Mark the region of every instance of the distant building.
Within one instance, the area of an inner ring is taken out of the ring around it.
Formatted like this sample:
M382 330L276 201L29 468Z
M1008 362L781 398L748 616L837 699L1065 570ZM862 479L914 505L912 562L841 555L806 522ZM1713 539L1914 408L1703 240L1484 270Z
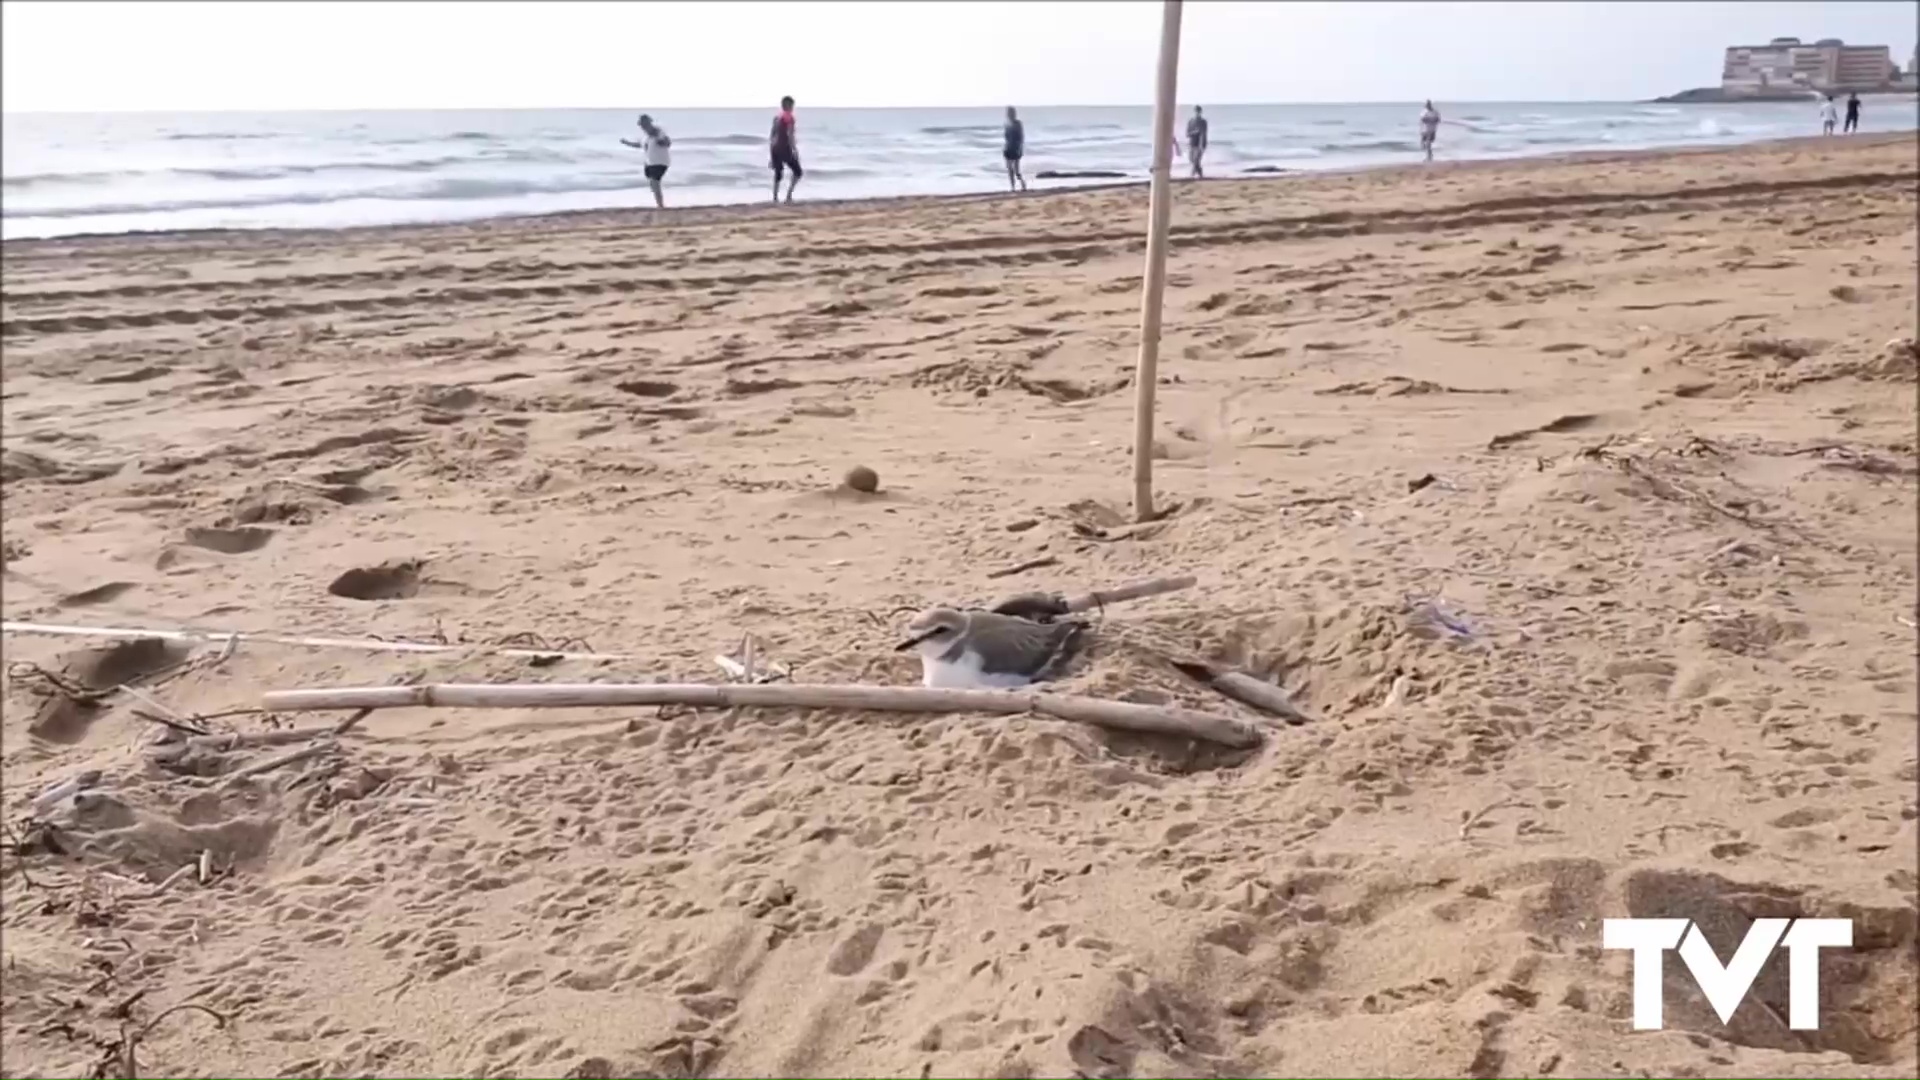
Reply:
M1798 90L1819 92L1882 88L1897 81L1899 72L1888 46L1850 46L1838 39L1826 38L1809 45L1793 37L1774 38L1764 46L1737 46L1726 49L1721 88L1731 94L1777 92Z

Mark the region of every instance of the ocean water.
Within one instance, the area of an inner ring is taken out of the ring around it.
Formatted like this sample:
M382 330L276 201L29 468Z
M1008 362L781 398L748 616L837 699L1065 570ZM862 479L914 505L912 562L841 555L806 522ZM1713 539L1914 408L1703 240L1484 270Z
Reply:
M637 135L631 110L53 115L7 114L0 166L0 236L8 238L206 228L326 228L651 205L639 154L617 140ZM801 107L798 131L805 176L798 199L991 193L1004 188L997 109L809 109ZM1444 103L1439 160L1511 158L1575 151L1718 145L1818 133L1815 103L1725 105ZM1418 104L1210 106L1209 176L1234 176L1250 171L1346 169L1416 161ZM675 140L667 186L670 207L766 201L772 195L765 140L773 110L657 110L656 118ZM1111 171L1144 180L1150 162L1148 107L1036 107L1021 110L1027 127L1026 173L1036 189L1105 180L1034 180L1041 170ZM1920 127L1920 105L1911 97L1866 99L1862 131L1887 132Z

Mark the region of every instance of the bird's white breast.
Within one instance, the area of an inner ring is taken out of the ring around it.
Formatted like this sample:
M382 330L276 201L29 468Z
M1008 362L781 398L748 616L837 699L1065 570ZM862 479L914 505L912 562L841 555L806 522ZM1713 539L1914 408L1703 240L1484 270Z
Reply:
M956 689L1008 689L1028 686L1033 681L1028 677L1012 673L989 673L982 671L978 654L964 650L955 662L922 655L923 685L929 688Z

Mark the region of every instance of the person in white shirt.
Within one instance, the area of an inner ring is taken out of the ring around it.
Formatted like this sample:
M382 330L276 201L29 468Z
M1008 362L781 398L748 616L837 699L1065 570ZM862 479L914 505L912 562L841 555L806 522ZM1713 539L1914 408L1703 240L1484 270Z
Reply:
M1202 158L1209 145L1209 125L1203 114L1202 107L1196 104L1193 114L1186 127L1189 160L1191 167L1191 173L1194 178L1203 178Z
M649 115L643 114L636 121L644 136L641 142L622 138L622 144L634 148L643 150L645 163L644 171L658 208L664 209L663 179L669 169L671 139L663 130L656 126Z
M1420 116L1420 144L1424 152L1426 161L1431 162L1433 158L1433 148L1441 118L1431 100L1427 100Z
M1828 95L1823 99L1819 110L1822 127L1823 135L1829 136L1833 134L1838 121L1838 111L1832 96Z

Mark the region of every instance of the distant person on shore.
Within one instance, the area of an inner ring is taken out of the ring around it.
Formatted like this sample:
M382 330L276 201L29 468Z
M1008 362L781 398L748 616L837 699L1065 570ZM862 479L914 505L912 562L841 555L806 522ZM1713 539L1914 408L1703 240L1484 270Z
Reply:
M1830 136L1834 133L1839 118L1837 109L1832 95L1827 95L1820 106L1820 117L1822 124L1823 135Z
M671 139L663 130L657 127L649 115L643 114L636 121L644 136L642 140L621 139L622 144L644 151L644 172L658 208L664 210L663 179L669 169Z
M777 203L780 199L780 184L784 171L791 170L791 179L788 184L786 201L791 203L796 185L804 175L797 151L797 138L795 130L794 99L789 95L781 99L779 112L773 120L769 143L771 167L773 171L773 197Z
M1427 162L1433 162L1433 150L1441 117L1430 99L1425 102L1420 118L1420 144Z
M1006 110L1006 122L1004 130L1003 157L1007 174L1010 193L1016 190L1027 191L1028 187L1021 170L1021 163L1024 152L1024 123L1018 118L1016 109L1010 105Z
M1191 175L1195 178L1204 178L1202 166L1202 157L1208 146L1208 122L1204 117L1202 108L1196 104L1194 113L1186 128Z
M1855 133L1859 124L1861 103L1857 93L1850 93L1846 106L1845 118L1843 130L1846 133Z

